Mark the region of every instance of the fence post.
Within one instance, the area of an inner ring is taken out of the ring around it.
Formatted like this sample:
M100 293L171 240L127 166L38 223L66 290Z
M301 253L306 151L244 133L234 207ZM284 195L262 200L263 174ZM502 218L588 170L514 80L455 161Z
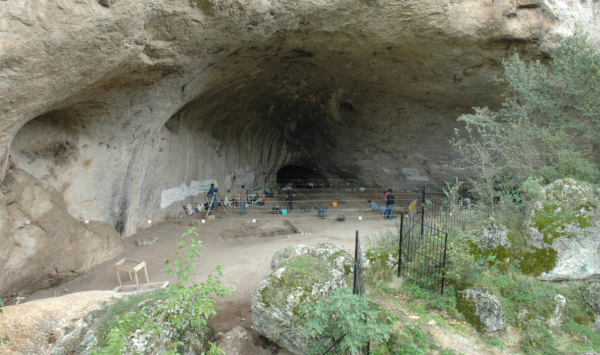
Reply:
M421 226L421 237L423 237L424 231L424 224L425 210L425 206L426 196L425 198L426 191L426 187L423 187L422 191L423 193L422 203L422 207Z
M446 231L445 235L444 252L443 257L442 274L441 291L442 296L444 292L445 280L446 260L447 244L448 234Z
M357 229L355 239L355 256L354 275L354 279L353 294L358 294L358 284L357 286L358 280L358 256L359 258L358 252L358 248L359 234Z
M401 218L400 230L399 237L399 251L398 270L398 277L402 276L401 275L402 259L402 247L403 237L404 221L405 215L402 213L400 218Z

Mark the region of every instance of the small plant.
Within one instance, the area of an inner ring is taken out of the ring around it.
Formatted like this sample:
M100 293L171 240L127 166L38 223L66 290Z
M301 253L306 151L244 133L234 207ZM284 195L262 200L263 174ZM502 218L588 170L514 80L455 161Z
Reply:
M4 336L4 337L0 339L0 346L4 344L4 345L7 344L9 339L8 336ZM0 301L0 314L4 313L3 312L1 308L4 307L4 304L1 298Z
M307 319L305 326L305 331L312 339L310 343L310 354L321 354L326 351L337 342L336 352L344 354L348 352L354 354L363 349L370 343L375 344L387 342L394 332L387 317L368 296L361 296L353 295L347 287L336 291L324 300L320 300L315 304L303 304L300 311Z

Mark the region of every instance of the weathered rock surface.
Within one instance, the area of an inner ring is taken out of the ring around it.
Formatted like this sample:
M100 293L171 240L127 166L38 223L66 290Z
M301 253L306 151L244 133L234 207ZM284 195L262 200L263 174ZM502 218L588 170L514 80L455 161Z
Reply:
M533 255L541 254L532 264L534 273L544 280L561 280L586 279L600 274L600 190L579 183L571 179L563 179L555 182L543 188L540 199L536 202L525 223L524 230L527 245L535 251Z
M252 337L245 329L240 326L238 326L223 335L216 343L217 346L225 349L225 355L238 355L242 354L247 355L271 355L273 351L266 349L264 349L256 345L256 341Z
M462 291L459 291L458 295L457 306L460 312L464 313L468 322L475 326L479 332L492 332L506 328L507 323L506 316L501 304L497 297L485 289L479 286L472 286Z
M348 274L353 271L354 259L349 253L341 249L332 243L320 243L320 244L308 246L300 244L301 245L293 245L280 250L273 255L271 262L271 268L275 269L290 259L302 255L308 255L312 257L322 259L329 263L329 266L343 273Z
M0 240L0 296L6 296L15 292L22 294L54 286L64 281L72 279L96 265L117 255L122 249L121 237L112 226L104 222L91 221L87 224L80 222L68 214L63 200L54 187L33 177L24 171L12 168L1 186L0 195L0 228L2 232Z
M589 285L583 293L583 296L585 300L592 309L596 312L600 312L600 283L594 283L590 285Z
M479 230L471 232L469 236L470 238L480 250L491 250L496 249L501 246L508 250L511 246L508 236L508 228L496 221L493 217L489 217Z
M563 318L564 309L568 300L561 294L557 294L554 298L556 303L555 310L553 314L546 322L547 325L554 328L559 327L562 322Z
M2 345L1 350L3 355L17 355L30 354L43 355L52 354L61 350L72 337L64 337L78 330L82 331L88 327L81 319L91 312L97 310L104 304L111 303L123 295L109 291L89 291L66 295L59 297L33 301L14 306L2 307L3 313L0 317L0 337L8 336L10 340L7 345Z
M277 256L276 269L258 285L252 295L251 301L254 329L263 335L295 354L307 354L309 341L303 330L305 320L300 312L300 305L314 303L318 300L326 297L333 291L347 286L343 276L351 272L347 268L338 266L334 269L330 256L340 251L337 247L325 243L314 246L323 252L307 253L300 252L311 247L297 246L294 250L288 247L275 254ZM295 254L295 256L283 257L283 254L288 255ZM328 249L333 249L334 253L329 253Z

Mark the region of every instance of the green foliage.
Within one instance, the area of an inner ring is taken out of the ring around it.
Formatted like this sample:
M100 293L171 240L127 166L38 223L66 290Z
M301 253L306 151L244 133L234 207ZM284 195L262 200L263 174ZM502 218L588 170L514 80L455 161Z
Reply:
M164 262L167 266L165 273L177 276L177 283L167 289L151 296L141 295L115 304L111 312L115 316L108 322L111 327L98 350L93 350L92 355L116 355L124 353L127 349L127 340L134 332L141 330L146 334L160 336L163 331L161 324L169 324L179 330L184 329L194 329L200 332L206 330L207 320L210 316L216 314L214 307L215 302L213 295L221 297L232 294L233 288L221 285L220 280L222 276L221 265L217 265L215 275L209 275L206 282L199 284L193 280L195 276L194 270L196 266L195 259L200 256L200 251L203 247L201 241L197 241L193 236L199 236L193 227L181 236L184 238L189 236L189 245L183 241L179 243L179 249L187 249L172 263L165 258ZM176 340L165 345L167 354L178 354L178 348L185 344L180 340ZM224 350L217 347L212 343L208 342L210 349L206 355L213 355L224 354ZM192 285L188 287L183 286L183 281L192 281ZM133 305L139 300L137 307Z
M451 315L455 315L458 313L456 307L457 303L455 287L454 285L446 287L443 295L422 287L416 283L410 282L403 282L401 290L406 292L415 299L422 299L424 304L427 308L447 312Z
M4 336L4 337L0 339L0 346L4 344L7 344L9 339L8 336ZM1 308L2 307L4 307L4 304L1 298L0 300L0 314L4 313L3 312Z
M109 307L103 307L99 310L93 313L93 318L99 319L95 334L98 340L98 348L105 348L108 333L113 329L118 328L118 321L121 320L121 316L131 313L138 314L141 308L140 305L144 305L146 301L151 300L154 302L166 299L168 296L168 291L160 289L150 293L145 293L132 296L126 296L116 301Z
M456 131L457 138L453 140L454 147L460 156L457 163L461 168L470 170L480 178L477 190L480 199L489 201L494 195L493 180L495 176L511 174L524 180L531 176L550 182L563 177L572 177L583 181L596 182L600 179L598 164L597 148L600 141L600 55L582 31L578 31L574 36L561 38L559 46L551 53L552 59L548 67L540 62L525 63L516 52L503 62L505 72L503 78L498 80L507 84L503 108L495 113L487 108L475 108L475 113L462 116L457 120L466 123L466 135Z
M385 343L391 338L393 331L385 314L368 296L355 296L348 288L335 290L326 300L320 300L315 304L302 304L300 312L306 316L305 331L307 335L311 337L310 354L323 354L337 339L342 339L335 349L335 353L344 354L348 352L353 354L366 347L369 342L373 344Z

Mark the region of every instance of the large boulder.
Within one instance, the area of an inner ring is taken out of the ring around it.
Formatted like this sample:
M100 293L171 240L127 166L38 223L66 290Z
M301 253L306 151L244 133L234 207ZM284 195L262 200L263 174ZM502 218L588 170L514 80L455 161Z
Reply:
M522 263L522 270L529 271L543 280L562 280L585 279L600 274L600 189L591 187L580 183L572 179L558 180L542 189L540 199L535 203L524 224L524 231L527 246L531 248L531 253L526 254Z
M475 245L481 250L493 250L502 247L508 250L511 246L508 236L508 231L507 227L499 223L493 217L489 217L479 229L471 232L469 236Z
M283 263L290 259L300 255L309 255L313 257L322 259L329 263L330 266L335 269L346 274L350 273L353 269L354 258L349 253L339 248L334 243L320 243L320 244L308 246L302 244L289 246L278 251L273 256L271 262L272 269L276 269Z
M253 293L251 299L254 329L281 346L296 354L308 354L309 339L304 332L304 326L305 320L299 311L301 304L315 303L320 299L325 298L333 291L347 286L344 277L352 271L351 267L344 266L345 260L351 261L352 257L347 253L331 244L326 243L310 247L302 246L288 247L276 253L273 259L276 268L268 277L261 281ZM343 258L344 262L332 262ZM282 257L283 253L290 257ZM338 256L332 260L333 254ZM302 252L306 250L313 252Z
M112 303L124 295L110 291L86 291L67 295L59 297L27 302L22 304L2 308L3 312L0 316L0 337L9 336L9 342L5 345L0 345L0 350L3 355L14 355L31 354L44 355L58 353L73 340L78 337L72 335L89 329L90 324L82 321L88 314L99 309L104 305Z
M54 286L74 278L98 264L114 257L120 253L123 247L120 234L108 223L95 221L81 222L74 218L68 213L66 204L54 187L41 180L37 179L20 169L11 169L1 186L0 197L0 296L5 297L13 292L26 293Z
M506 315L498 298L483 287L475 285L458 292L457 303L458 310L465 315L466 320L471 324L475 326L478 331L483 332L492 332L506 328L507 323Z

